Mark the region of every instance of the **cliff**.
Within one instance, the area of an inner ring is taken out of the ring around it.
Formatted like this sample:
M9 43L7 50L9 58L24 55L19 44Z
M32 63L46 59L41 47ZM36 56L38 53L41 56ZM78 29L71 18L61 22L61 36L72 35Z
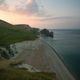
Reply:
M12 56L14 55L11 50L10 47L11 44L16 44L14 43L25 41L34 40L38 38L38 34L34 33L32 29L34 28L32 28L28 25L19 24L21 25L17 24L19 25L14 25L9 23L2 20L0 20L0 55L2 56L6 56L4 57L9 58L9 55ZM6 53L7 51L7 55Z

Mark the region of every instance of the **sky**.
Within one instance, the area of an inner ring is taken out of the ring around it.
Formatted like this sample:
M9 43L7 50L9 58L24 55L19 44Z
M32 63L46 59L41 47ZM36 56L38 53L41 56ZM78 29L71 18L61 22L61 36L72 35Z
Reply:
M4 20L13 24L28 24L33 27L43 28L58 29L80 29L80 0L0 0L0 19Z

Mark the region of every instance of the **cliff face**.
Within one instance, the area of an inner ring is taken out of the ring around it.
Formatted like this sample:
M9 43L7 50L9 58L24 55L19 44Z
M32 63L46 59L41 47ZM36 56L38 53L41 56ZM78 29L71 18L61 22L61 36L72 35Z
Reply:
M2 47L0 47L0 58L2 59L6 58L4 59L10 59L10 55L8 50L6 48Z
M10 45L10 50L11 48L12 52L14 55L19 54L26 50L33 50L38 48L39 44L39 40L36 40L32 41L25 41L13 44Z
M11 57L15 57L15 56L20 54L21 53L26 50L33 50L38 48L39 44L39 40L36 40L32 41L25 41L12 44L6 48L2 48L1 46L0 51L0 57L3 58L10 59Z
M26 42L21 42L24 41L34 40L38 38L38 34L34 32L36 31L33 31L33 27L32 29L29 25L22 24L18 25L13 25L2 20L0 20L0 56L3 56L0 58L7 58L8 59L16 54L21 51L23 47L26 48L25 47ZM19 47L21 49L18 50ZM20 46L24 46L22 47ZM17 51L16 49L17 48Z

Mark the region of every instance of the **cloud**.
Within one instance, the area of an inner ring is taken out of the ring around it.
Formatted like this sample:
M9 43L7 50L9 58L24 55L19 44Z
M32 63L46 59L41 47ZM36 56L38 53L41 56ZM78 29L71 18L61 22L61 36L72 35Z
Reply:
M51 16L48 16L40 17L39 20L43 21L47 21L60 20L75 20L73 19L78 20L80 20L80 17L67 16L54 17L50 15Z
M38 13L39 12L39 8L35 0L28 0L27 7L26 5L26 10L30 13Z
M52 15L48 15L45 11L44 7L42 7L41 3L40 5L35 1L37 0L0 0L0 10L6 11L14 13L23 14L24 15L31 16L44 17L49 17Z
M0 4L3 4L5 0L0 0Z
M3 10L4 10L4 9L8 11L20 13L24 13L28 15L31 15L38 14L40 10L39 11L39 7L36 1L34 0L0 0L0 9Z
M0 0L0 10L6 10L8 7L5 1L6 0Z

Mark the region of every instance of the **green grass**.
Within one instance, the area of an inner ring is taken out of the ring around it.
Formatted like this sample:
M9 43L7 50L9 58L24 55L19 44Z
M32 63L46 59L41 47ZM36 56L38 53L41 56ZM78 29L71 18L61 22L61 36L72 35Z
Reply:
M57 80L56 75L54 72L28 72L27 69L23 69L15 68L14 66L10 65L13 61L7 60L0 60L0 80ZM20 63L19 61L17 61L15 62L14 63L18 62L17 63L19 62Z
M25 70L21 69L17 69L13 68L14 69L11 68L9 69L0 69L0 80L57 80L56 77L55 73L43 72L29 72Z
M35 40L37 38L37 34L36 34L31 31L24 31L20 29L13 28L14 26L8 23L2 22L0 22L0 46L4 46L9 45L14 43L23 41L28 40Z

